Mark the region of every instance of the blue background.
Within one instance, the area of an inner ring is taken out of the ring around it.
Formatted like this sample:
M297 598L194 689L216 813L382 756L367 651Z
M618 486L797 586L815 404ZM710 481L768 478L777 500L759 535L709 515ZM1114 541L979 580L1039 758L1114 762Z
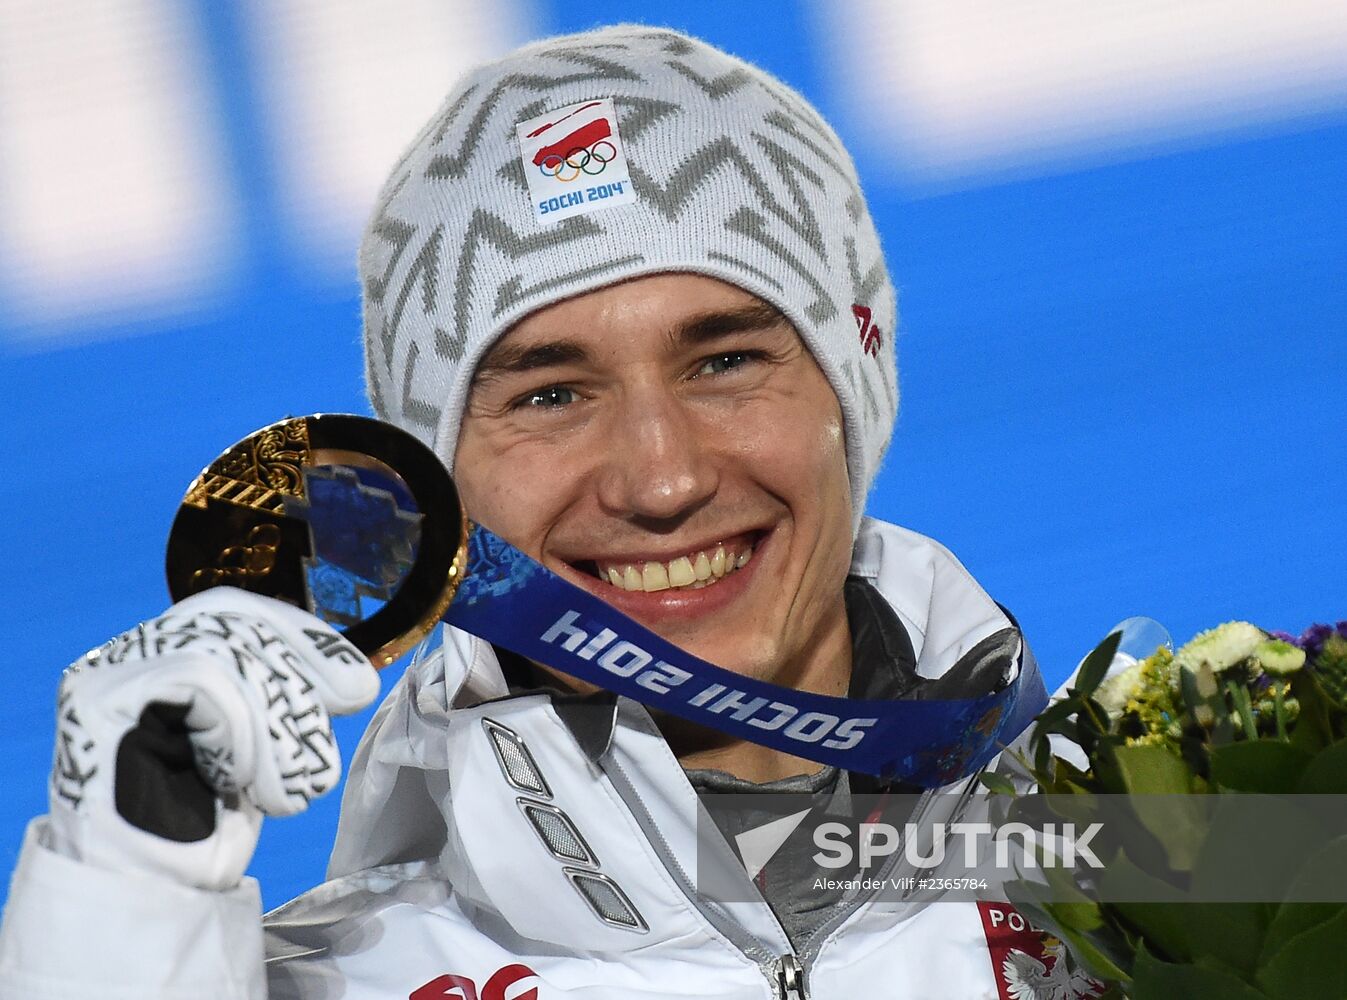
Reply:
M899 170L860 149L859 164L900 292L902 414L869 511L943 540L1021 621L1052 685L1119 619L1143 613L1165 622L1178 640L1231 617L1286 630L1347 615L1344 322L1347 317L1347 235L1342 197L1347 171L1347 114L1321 113L1086 169L999 180L940 195L908 185ZM81 346L22 349L0 301L0 514L4 559L0 597L0 641L9 693L0 702L0 870L13 868L25 820L44 810L57 678L66 662L163 607L162 544L185 484L223 446L279 416L325 410L363 412L357 284L317 285L279 227L275 183L261 150L263 94L257 92L230 4L190 3L211 58L202 67L219 99L231 173L244 196L244 266L228 297L174 321L103 328L90 319L61 330ZM692 4L643 3L641 18L686 29L770 69L836 116L844 97L824 87L816 20L800 3ZM320 879L337 814L335 794L298 819L268 823L254 866L272 906ZM532 7L536 35L635 17L630 4L538 4ZM368 712L337 727L349 756Z

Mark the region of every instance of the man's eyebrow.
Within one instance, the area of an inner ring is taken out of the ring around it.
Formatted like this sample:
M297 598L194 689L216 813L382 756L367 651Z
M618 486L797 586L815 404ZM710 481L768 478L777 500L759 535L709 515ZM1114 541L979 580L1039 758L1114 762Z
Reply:
M582 363L590 359L587 351L578 343L568 340L557 340L533 345L499 346L491 351L479 365L473 377L474 384L510 374L526 372L571 363Z
M512 374L522 373L567 364L581 364L590 360L590 355L582 345L574 341L562 339L538 344L495 347L479 364L472 381L474 385ZM669 335L675 346L693 346L735 333L766 329L788 322L779 310L763 301L737 308L710 312L692 318L676 326Z
M677 346L693 346L737 333L768 329L788 322L785 316L776 308L768 303L759 301L739 308L711 312L691 319L680 324L671 331L671 338Z

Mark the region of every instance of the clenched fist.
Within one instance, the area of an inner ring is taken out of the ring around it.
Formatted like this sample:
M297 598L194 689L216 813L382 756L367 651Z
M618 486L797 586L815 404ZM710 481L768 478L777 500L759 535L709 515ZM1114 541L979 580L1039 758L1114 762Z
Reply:
M358 711L379 694L378 675L364 655L323 622L289 605L231 588L216 588L181 601L159 616L89 652L66 671L59 692L57 741L50 785L49 848L102 869L150 872L205 889L226 889L238 883L254 851L262 815L292 815L335 786L342 770L328 715Z

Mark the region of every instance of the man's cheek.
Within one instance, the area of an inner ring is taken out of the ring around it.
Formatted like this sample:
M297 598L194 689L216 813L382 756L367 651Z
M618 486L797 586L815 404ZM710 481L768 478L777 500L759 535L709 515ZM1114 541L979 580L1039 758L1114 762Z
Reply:
M524 547L518 537L528 517L521 517L525 509L516 492L512 491L508 479L483 480L480 476L470 475L466 477L457 477L457 484L461 500L469 518L473 521L484 526L517 546Z

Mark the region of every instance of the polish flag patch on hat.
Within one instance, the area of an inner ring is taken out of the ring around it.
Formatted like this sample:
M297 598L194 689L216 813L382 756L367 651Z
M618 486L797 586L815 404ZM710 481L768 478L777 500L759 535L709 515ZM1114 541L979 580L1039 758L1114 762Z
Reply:
M524 171L536 219L546 224L577 215L636 202L612 98L580 102L547 112L516 125Z

